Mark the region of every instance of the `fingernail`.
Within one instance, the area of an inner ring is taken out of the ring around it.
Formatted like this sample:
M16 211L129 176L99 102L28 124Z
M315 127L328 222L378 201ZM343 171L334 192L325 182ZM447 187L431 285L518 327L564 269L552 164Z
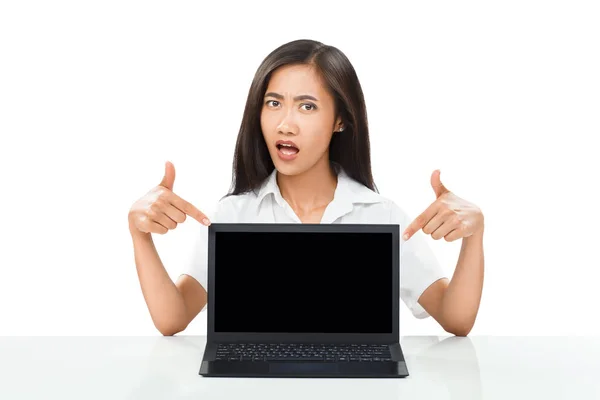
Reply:
M403 239L406 240L407 240L409 235L406 233L403 235Z
M203 221L204 224L208 226L209 224L210 226L210 221L206 218L204 218Z

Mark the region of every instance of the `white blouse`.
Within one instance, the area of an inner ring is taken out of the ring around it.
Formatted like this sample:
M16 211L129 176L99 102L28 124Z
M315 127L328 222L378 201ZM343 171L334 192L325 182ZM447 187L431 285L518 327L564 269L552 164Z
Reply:
M338 183L334 193L334 198L327 207L320 223L357 223L380 224L400 224L400 235L412 220L403 210L392 201L384 197L349 177L344 171L338 172ZM293 223L301 223L300 219L281 195L276 179L276 169L258 190L245 194L225 197L218 202L215 212L206 214L212 222ZM416 318L422 319L430 316L418 302L419 297L432 283L447 276L426 241L423 232L419 231L406 241L400 237L400 298ZM200 225L191 257L182 273L190 276L197 280L203 287L207 288L207 272L208 227Z

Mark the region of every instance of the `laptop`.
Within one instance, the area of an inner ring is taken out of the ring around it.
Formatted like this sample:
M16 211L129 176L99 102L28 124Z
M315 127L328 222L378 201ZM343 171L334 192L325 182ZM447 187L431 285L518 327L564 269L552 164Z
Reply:
M215 223L208 227L208 278L207 341L199 372L203 377L276 377L403 378L409 375L399 340L399 225L383 224Z

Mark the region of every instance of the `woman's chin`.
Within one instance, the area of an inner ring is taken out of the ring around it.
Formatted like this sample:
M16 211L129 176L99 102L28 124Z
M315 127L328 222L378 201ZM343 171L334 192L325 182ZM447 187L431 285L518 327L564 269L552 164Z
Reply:
M275 158L274 163L275 169L280 173L287 176L297 175L304 171L302 167L299 163L292 163L286 162L276 159Z

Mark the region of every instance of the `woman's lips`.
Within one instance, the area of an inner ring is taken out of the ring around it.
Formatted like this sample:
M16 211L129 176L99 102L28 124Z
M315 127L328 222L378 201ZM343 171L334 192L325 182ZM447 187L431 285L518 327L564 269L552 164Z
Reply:
M290 145L286 146L287 145L280 144L278 143L276 147L277 147L277 153L280 159L281 159L285 161L290 161L296 158L299 152L299 149Z
M276 142L276 146L278 147L283 146L289 146L299 149L299 148L293 141L289 140L279 140Z

